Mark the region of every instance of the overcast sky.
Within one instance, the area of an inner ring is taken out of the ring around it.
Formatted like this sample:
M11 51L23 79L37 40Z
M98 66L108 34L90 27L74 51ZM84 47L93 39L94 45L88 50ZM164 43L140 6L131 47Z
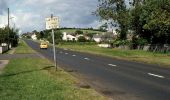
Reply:
M15 17L13 18L11 18L10 21L11 26L15 26L19 28L24 32L35 30L41 30L45 29L45 18L50 16L50 14L54 14L54 16L59 16L60 18L60 26L63 27L79 27L84 28L89 27L93 27L95 28L99 26L99 22L98 18L91 14L97 9L98 0L0 0L0 27L1 27L7 24L7 10L8 6L10 9L11 17Z

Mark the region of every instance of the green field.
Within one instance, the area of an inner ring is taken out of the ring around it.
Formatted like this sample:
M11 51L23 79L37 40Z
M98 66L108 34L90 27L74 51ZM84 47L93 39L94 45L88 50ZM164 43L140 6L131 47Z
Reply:
M42 58L24 58L20 59L14 59L10 60L9 64L7 65L0 76L0 99L3 100L105 100L107 99L96 92L96 91L92 89L82 88L79 85L80 82L73 77L69 74L60 69L56 72L54 69L53 65L49 60ZM19 50L19 52L17 51L14 53L30 53L31 49L22 41L19 47L15 50ZM30 50L25 51L24 47ZM18 49L19 48L24 48L23 49Z
M87 44L70 43L66 44L67 43L63 44L57 45L59 46L57 47L70 49L81 52L85 52L94 54L107 56L119 59L121 59L133 61L143 62L148 63L161 65L170 66L170 54L156 53L146 51L138 50L127 50L117 49L105 48L101 48L99 47L95 44L89 44L85 43Z

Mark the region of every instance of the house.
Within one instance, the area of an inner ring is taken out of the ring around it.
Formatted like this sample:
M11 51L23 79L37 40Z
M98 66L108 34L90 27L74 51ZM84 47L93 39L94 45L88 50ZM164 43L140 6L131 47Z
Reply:
M80 37L85 36L81 34L79 35L74 36L78 39Z
M118 34L118 32L114 29L113 28L112 32L114 36L117 36Z
M31 34L31 38L34 40L37 40L37 37L35 33L32 35Z
M63 32L63 37L61 38L65 41L77 41L78 39L78 38L70 34L68 34L65 32Z
M95 34L92 39L96 42L98 43L102 41L102 34Z
M105 32L107 33L97 34L93 36L93 40L98 43L101 42L108 42L113 40L114 38L115 40L115 37L113 33L111 32Z

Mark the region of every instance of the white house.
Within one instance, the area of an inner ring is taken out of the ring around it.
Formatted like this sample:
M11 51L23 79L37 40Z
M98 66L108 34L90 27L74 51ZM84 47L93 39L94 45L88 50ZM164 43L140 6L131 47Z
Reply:
M68 34L65 32L63 32L63 36L62 39L66 41L70 40L71 41L77 41L78 39L78 38L72 35Z
M98 43L102 41L102 35L101 34L97 34L93 36L93 40Z
M35 33L30 37L34 40L37 40L37 37Z
M114 28L112 31L112 32L114 36L117 36L118 34Z

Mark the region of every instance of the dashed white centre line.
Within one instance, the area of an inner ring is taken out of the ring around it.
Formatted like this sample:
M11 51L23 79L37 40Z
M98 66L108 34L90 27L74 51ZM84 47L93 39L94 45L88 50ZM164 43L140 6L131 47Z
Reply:
M69 53L64 53L67 55Z
M83 58L86 60L91 60L88 58Z
M112 64L108 64L109 66L116 67L117 65Z
M160 78L166 78L163 76L151 73L148 73L148 75Z
M74 57L77 55L72 55Z

